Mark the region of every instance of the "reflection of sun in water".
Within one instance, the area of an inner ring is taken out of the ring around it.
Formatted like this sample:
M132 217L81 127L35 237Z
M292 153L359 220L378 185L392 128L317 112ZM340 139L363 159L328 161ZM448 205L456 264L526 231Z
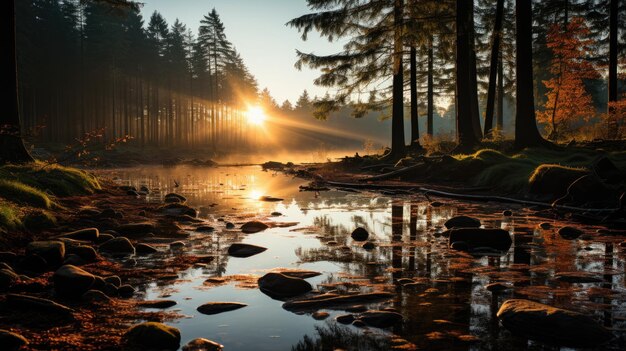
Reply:
M249 198L254 200L258 200L263 196L263 192L255 189L254 189L249 192Z
M262 125L267 118L267 117L264 111L261 107L257 106L250 106L247 112L246 113L246 117L249 124L258 125L258 126Z

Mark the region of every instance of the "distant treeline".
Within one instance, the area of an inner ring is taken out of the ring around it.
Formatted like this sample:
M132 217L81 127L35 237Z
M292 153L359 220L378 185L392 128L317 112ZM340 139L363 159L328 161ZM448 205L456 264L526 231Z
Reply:
M244 101L257 98L257 83L224 33L224 26L216 10L210 11L203 19L196 35L179 21L169 25L159 13L153 13L146 26L139 11L125 7L112 7L106 4L73 0L21 0L16 2L18 64L22 123L26 134L40 141L64 143L100 136L108 142L131 135L140 145L159 146L247 146L248 139L243 109Z

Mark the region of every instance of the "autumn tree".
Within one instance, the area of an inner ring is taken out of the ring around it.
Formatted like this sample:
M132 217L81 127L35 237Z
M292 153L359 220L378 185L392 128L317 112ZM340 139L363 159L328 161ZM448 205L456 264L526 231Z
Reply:
M543 82L547 90L547 99L543 111L537 114L538 121L548 126L550 140L557 141L570 131L573 123L583 120L588 121L596 113L591 96L587 91L585 85L585 80L598 78L599 76L592 63L587 59L594 41L589 38L590 31L582 17L576 17L564 26L556 23L550 28L547 38L547 47L552 50L552 61L549 68L552 78Z

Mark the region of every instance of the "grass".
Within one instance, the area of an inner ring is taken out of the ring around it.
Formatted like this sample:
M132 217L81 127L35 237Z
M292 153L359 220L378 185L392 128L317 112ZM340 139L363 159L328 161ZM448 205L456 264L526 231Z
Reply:
M56 165L47 165L40 162L22 165L8 165L0 166L0 228L10 229L21 228L32 230L37 230L49 227L55 224L56 220L53 214L44 210L54 210L60 208L56 200L63 197L92 194L101 187L96 177L82 170Z

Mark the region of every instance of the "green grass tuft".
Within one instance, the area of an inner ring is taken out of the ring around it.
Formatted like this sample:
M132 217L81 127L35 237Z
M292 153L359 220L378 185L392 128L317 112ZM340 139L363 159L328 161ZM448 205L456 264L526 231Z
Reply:
M18 211L11 205L7 203L0 201L0 228L15 229L21 226L22 224L19 217Z
M92 194L96 189L102 189L96 177L82 170L56 165L46 165L42 163L37 163L33 165L9 165L0 167L0 179L15 180L45 192L61 197Z
M0 180L0 197L13 202L25 205L48 209L51 208L54 203L47 194L42 191L28 185L15 181Z

